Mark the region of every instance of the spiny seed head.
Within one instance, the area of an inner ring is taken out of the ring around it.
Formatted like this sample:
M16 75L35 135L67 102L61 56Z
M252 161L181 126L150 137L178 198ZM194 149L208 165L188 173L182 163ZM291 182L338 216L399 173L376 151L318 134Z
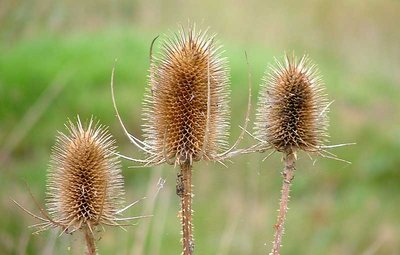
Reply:
M260 93L255 128L255 136L259 139L267 142L274 147L277 151L286 152L301 150L311 152L315 152L326 140L328 136L326 132L328 124L327 114L329 106L320 76L316 67L305 54L299 61L293 56L285 55L284 63L276 62L276 67L271 66L269 73L265 76Z
M123 180L118 159L115 155L115 150L114 141L105 127L97 124L93 124L92 118L85 128L78 117L76 125L70 121L65 125L68 130L69 134L59 133L55 146L54 146L48 175L47 194L47 205L50 216L53 222L71 232L86 226L90 228L100 224L113 224L117 212L117 208L123 201Z
M167 38L162 45L162 53L152 64L150 70L150 84L145 101L144 118L146 122L144 129L146 141L152 148L155 156L171 162L180 163L196 161L203 158L208 159L214 159L217 152L226 146L227 134L229 126L228 118L229 114L228 99L229 93L228 84L229 80L226 59L220 56L220 47L215 46L214 36L209 37L206 32L196 31L195 26L186 31L182 28L174 37Z

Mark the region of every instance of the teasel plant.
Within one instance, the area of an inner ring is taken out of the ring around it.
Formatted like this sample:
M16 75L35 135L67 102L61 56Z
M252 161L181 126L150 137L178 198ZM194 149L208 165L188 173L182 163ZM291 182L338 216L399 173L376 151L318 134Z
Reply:
M233 145L229 147L227 141L228 137L230 112L229 105L229 72L226 59L221 56L221 47L214 42L215 35L209 36L207 31L197 30L194 24L187 29L182 26L179 32L167 37L162 43L161 52L157 57L153 57L152 50L156 37L153 41L150 48L150 59L149 84L144 101L143 116L145 123L143 127L144 137L143 141L128 132L120 116L115 100L113 85L114 75L114 68L112 73L111 84L112 99L117 117L127 137L140 150L146 154L146 158L140 159L123 156L127 159L135 162L142 166L153 166L165 163L179 167L176 183L176 194L180 197L181 209L179 216L181 221L182 247L182 254L186 255L193 254L195 245L193 236L192 183L192 168L194 163L201 160L218 162L226 166L223 161L240 154L244 151L237 148L245 133L248 123L251 104L251 86L249 73L249 94L247 110L245 117L244 127Z
M323 82L315 64L305 54L298 60L293 52L292 56L285 54L283 62L276 60L276 65L271 65L264 78L260 90L253 137L258 141L254 151L264 152L272 149L271 153L266 156L263 161L275 152L283 153L284 168L282 172L283 179L278 217L274 227L275 232L272 250L270 254L275 255L280 254L285 221L287 212L290 189L294 176L298 151L305 151L311 158L312 154L349 163L349 162L339 158L327 149L350 145L351 143L332 145L326 145L329 137L327 132L328 126L328 116L329 108L332 102L328 101Z
M97 231L104 230L104 226L122 227L132 225L131 221L148 216L122 217L122 213L138 202L139 200L121 209L117 209L124 203L124 184L119 157L116 151L115 142L106 127L94 122L92 117L86 126L82 125L78 115L76 124L69 120L65 126L68 131L67 135L59 131L52 153L47 179L47 194L46 203L47 211L43 209L31 194L33 200L40 211L40 215L36 215L14 200L14 203L27 213L41 222L30 227L36 228L35 234L54 228L61 228L60 236L65 233L70 234L81 230L85 238L88 255L96 254L95 235Z

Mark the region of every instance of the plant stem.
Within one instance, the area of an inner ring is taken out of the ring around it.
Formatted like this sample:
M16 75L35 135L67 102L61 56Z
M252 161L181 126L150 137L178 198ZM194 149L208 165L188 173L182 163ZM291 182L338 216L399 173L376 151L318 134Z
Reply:
M96 248L94 238L92 233L88 227L86 227L84 231L85 238L87 247L87 255L96 255Z
M177 176L177 182L176 191L177 195L181 198L181 210L180 214L182 230L182 255L192 255L194 250L193 232L192 215L192 166L187 162L180 165L180 171Z
M285 153L284 162L285 166L282 173L283 179L280 204L278 218L277 216L277 221L274 227L275 228L275 232L272 251L271 251L270 255L279 255L282 244L282 239L284 231L284 225L286 216L288 209L288 205L290 189L291 184L294 177L295 166L296 154L291 150Z

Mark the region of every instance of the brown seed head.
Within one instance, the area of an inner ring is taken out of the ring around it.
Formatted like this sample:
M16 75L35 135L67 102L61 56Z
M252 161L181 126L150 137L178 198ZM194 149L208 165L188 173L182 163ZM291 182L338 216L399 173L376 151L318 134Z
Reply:
M316 151L326 140L328 136L326 132L328 124L327 114L329 105L316 66L304 55L298 62L294 56L290 57L286 55L284 65L276 60L277 66L270 68L270 72L265 76L260 93L255 128L255 136L259 139L267 142L274 147L277 151L286 152L300 150L312 152Z
M98 125L94 125L91 119L87 127L83 127L79 118L76 125L70 121L66 126L69 132L69 136L60 132L53 150L48 177L47 192L48 197L47 205L52 221L72 232L86 226L90 228L100 224L113 224L116 214L118 206L122 203L123 189L123 180L118 159L114 153L115 147L111 136L103 126Z
M144 118L147 123L144 126L146 141L152 148L152 152L159 157L171 162L180 163L196 161L202 158L211 159L215 157L217 152L226 145L227 131L229 127L228 118L229 111L228 102L228 72L225 59L221 58L219 48L215 46L213 37L207 36L207 32L196 32L194 25L188 32L183 29L173 38L168 38L163 42L161 57L153 62L150 69L150 84L148 93L145 100Z

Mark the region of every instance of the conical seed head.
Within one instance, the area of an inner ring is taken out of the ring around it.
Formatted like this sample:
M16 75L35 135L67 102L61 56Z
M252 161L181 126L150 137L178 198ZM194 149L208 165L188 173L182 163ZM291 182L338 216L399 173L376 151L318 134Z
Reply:
M111 136L105 128L98 125L94 125L91 119L87 127L83 127L78 117L77 125L70 121L66 126L70 134L59 133L57 140L52 153L48 177L47 192L47 206L53 221L71 231L77 230L84 226L94 227L99 224L108 224L112 223L116 216L117 208L123 201L123 180L118 159L115 155L115 150L114 141Z
M265 76L260 93L255 128L255 134L257 138L270 144L278 151L287 152L300 149L301 150L312 152L317 150L326 140L328 136L326 132L328 124L327 114L329 105L324 90L322 82L315 65L311 63L307 56L303 56L298 62L294 56L290 57L286 55L284 64L277 61L276 67L271 67L269 73Z
M144 126L146 141L152 147L154 156L179 163L196 161L202 158L211 159L215 157L217 152L226 146L227 132L229 127L228 118L229 112L228 101L228 70L226 66L226 60L220 56L219 47L216 47L213 38L207 36L206 32L197 32L193 26L189 31L182 30L172 38L168 38L163 42L161 56L154 61L150 70L150 84L148 93L145 100L144 118L146 122Z

